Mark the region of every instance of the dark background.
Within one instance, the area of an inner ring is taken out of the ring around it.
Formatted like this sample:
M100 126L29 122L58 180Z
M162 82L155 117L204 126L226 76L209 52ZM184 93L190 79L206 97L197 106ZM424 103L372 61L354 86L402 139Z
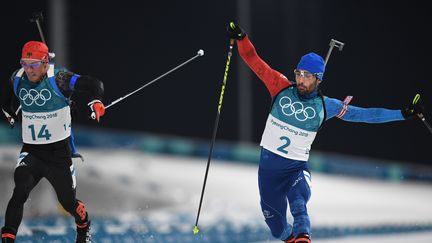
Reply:
M90 126L207 139L211 138L225 65L228 42L224 27L232 20L237 20L237 3L233 0L203 1L194 0L184 1L68 1L65 15L67 23L68 70L100 78L105 83L105 96L104 101L106 105L132 91L195 55L200 48L206 50L204 55L127 99L108 109L100 124L88 120L85 110L79 114L76 124ZM427 1L418 0L400 3L392 1L336 1L306 0L288 1L252 0L251 5L251 27L246 30L260 55L269 65L293 79L292 71L303 54L313 51L323 56L327 53L329 40L333 38L346 43L343 52L333 51L321 87L326 96L342 99L347 95L354 95L352 105L367 107L384 107L399 110L411 101L416 92L420 92L426 108L425 115L430 118L432 105L431 64L431 8L427 6ZM428 150L431 146L432 136L420 120L414 120L382 124L347 123L333 118L325 126L315 140L313 149L317 150L427 164L431 161ZM39 34L35 24L28 21L34 11L43 11L45 18L43 26L48 45L58 36L49 31L48 23L52 17L51 1L3 1L0 14L2 39L0 78L5 81L18 66L22 44L31 39L39 40ZM239 58L236 48L230 68L219 127L218 140L239 141L238 104L238 80ZM269 108L270 98L263 84L253 75L252 94L253 115L250 120L253 128L253 143L259 142ZM79 107L86 109L82 101Z

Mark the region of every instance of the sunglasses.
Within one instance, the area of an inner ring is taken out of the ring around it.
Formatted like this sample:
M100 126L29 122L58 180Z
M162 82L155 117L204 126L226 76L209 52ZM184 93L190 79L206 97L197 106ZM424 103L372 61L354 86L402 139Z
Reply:
M305 78L310 79L313 77L318 77L316 76L320 73L311 73L307 71L303 70L294 69L294 72L295 76L301 77L300 76Z
M39 61L31 63L27 63L23 61L20 61L20 65L24 68L26 69L27 68L39 68L42 64L46 63L43 61Z

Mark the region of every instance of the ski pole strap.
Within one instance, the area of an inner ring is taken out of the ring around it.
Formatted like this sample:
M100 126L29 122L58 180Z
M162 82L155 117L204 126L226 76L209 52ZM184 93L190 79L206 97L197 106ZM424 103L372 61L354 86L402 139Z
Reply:
M412 105L415 105L419 102L420 98L420 94L416 94L412 102Z
M344 116L348 109L348 106L351 101L353 97L354 96L347 96L342 103L342 108L338 114L337 117L340 118Z

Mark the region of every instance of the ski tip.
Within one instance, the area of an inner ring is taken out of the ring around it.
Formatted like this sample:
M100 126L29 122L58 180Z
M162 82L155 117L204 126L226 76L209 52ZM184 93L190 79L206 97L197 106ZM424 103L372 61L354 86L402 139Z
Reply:
M198 234L199 230L198 226L195 226L193 230L194 235Z

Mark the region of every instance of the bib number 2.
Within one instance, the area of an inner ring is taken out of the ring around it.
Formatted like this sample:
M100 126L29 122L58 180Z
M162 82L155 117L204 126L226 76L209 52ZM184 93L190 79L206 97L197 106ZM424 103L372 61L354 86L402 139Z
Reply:
M284 141L284 144L281 146L277 148L277 150L285 154L288 154L288 151L286 149L290 144L291 142L289 138L285 136L281 136L283 137L280 137L280 140Z
M47 125L42 125L42 126L37 135L37 137L36 138L36 133L34 125L31 125L27 127L31 130L31 133L33 141L36 141L37 138L40 139L46 138L44 139L49 140L52 135L50 134L48 129L47 128L46 129Z

